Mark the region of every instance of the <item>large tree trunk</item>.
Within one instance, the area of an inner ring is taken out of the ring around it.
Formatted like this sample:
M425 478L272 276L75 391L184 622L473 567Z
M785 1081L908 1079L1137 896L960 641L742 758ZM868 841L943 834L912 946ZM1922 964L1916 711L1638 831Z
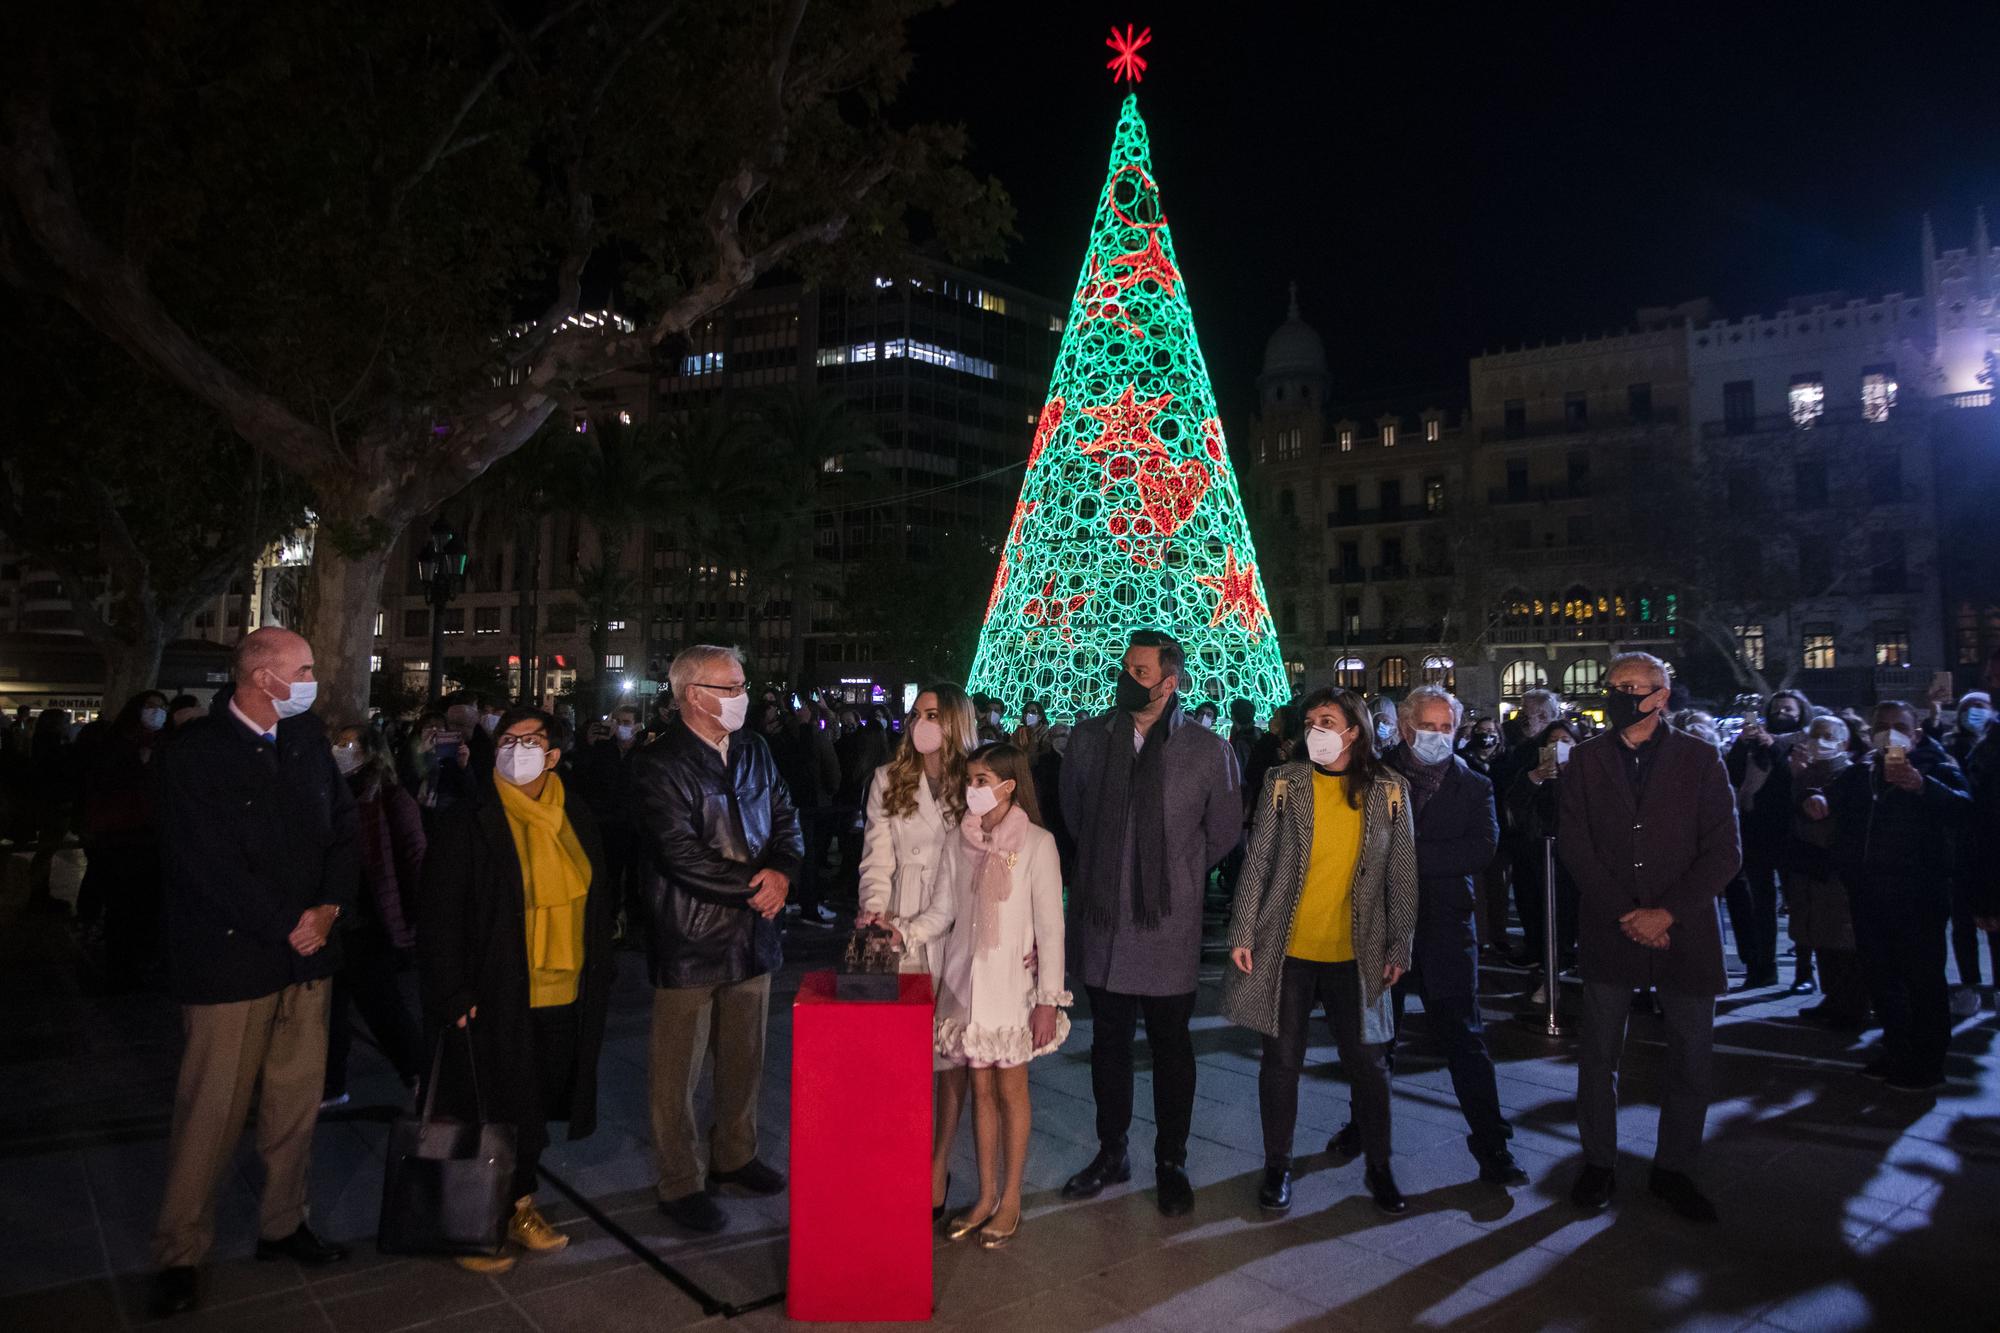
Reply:
M153 617L120 633L94 640L105 659L106 671L104 695L104 712L115 715L133 695L157 685L164 646L173 628Z
M370 659L375 650L374 623L381 606L382 582L400 523L392 527L389 539L358 552L342 553L325 536L328 525L348 520L343 527L359 526L347 515L325 511L321 513L321 536L315 543L304 632L313 649L316 675L319 681L318 712L331 722L359 721L367 717L370 677Z

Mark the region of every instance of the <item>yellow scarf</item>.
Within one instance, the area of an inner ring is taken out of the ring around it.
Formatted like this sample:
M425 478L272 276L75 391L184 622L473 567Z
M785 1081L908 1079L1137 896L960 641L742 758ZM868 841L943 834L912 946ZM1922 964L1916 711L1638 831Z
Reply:
M565 793L559 776L549 773L539 800L530 798L511 782L495 779L520 865L526 909L525 919L531 1007L559 1006L575 1002L583 959L586 898L593 870L564 811Z

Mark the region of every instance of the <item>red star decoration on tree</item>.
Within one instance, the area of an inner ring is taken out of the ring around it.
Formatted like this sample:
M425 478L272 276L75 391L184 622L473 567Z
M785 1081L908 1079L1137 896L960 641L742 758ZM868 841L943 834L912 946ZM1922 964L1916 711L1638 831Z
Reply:
M1268 609L1256 591L1256 567L1253 563L1238 567L1235 548L1227 547L1224 571L1218 576L1198 576L1198 582L1216 589L1218 593L1218 601L1210 622L1211 626L1219 625L1232 614L1239 616L1247 629L1254 633L1259 630L1261 621L1268 617Z
M1027 466L1030 470L1035 466L1055 431L1061 424L1065 409L1064 399L1053 396L1045 405L1040 414L1034 435Z
M1150 422L1174 400L1169 392L1144 401L1136 400L1134 387L1129 384L1118 399L1112 403L1082 409L1083 413L1103 423L1104 429L1096 439L1080 445L1087 455L1104 459L1119 452L1136 451L1148 454L1165 454L1164 445L1151 431Z
M1178 271L1161 249L1157 227L1148 230L1148 242L1145 249L1116 257L1111 261L1113 266L1127 269L1126 273L1115 280L1118 289L1122 291L1130 289L1143 281L1150 279L1157 283L1164 293L1172 294L1180 279Z
M1038 629L1053 629L1059 631L1066 642L1074 642L1072 631L1069 623L1071 616L1089 600L1092 594L1088 592L1067 596L1059 596L1054 593L1055 576L1051 575L1040 595L1030 599L1023 608L1023 618Z
M1137 52L1151 41L1150 27L1134 36L1133 25L1129 24L1122 36L1114 26L1105 44L1117 53L1105 66L1114 72L1114 82L1129 78L1135 83L1141 82L1149 62Z

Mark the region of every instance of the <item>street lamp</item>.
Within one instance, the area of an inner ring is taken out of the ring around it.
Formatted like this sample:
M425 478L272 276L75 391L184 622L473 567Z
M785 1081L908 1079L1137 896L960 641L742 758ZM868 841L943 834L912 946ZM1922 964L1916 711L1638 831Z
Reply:
M456 589L456 583L464 574L469 558L467 551L441 515L431 526L429 542L419 551L417 562L420 579L425 585L426 602L430 609L431 625L431 656L427 696L429 704L435 705L441 698L443 675L443 621L445 612Z

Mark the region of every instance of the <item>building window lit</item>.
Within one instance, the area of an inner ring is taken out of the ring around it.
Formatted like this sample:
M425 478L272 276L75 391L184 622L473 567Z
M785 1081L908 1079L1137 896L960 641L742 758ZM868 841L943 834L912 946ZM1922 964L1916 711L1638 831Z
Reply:
M1377 673L1378 688L1382 690L1405 689L1409 684L1408 660L1400 656L1392 656L1383 660L1378 666Z
M1381 427L1381 439L1384 447L1395 447L1397 428L1393 423L1384 423Z
M1902 627L1878 627L1874 634L1874 660L1877 667L1908 667L1911 663L1910 638L1908 630Z
M725 366L725 355L721 352L686 354L681 361L681 374L692 376L722 372Z
M621 410L619 413L619 420L621 425L628 425L632 424L632 413L628 410Z
M1452 658L1440 655L1432 655L1425 658L1422 665L1423 682L1427 684L1440 685L1448 691L1455 691L1457 687L1455 672L1455 663Z
M1808 632L1803 639L1802 667L1808 670L1833 670L1836 662L1835 635L1827 632Z
M1340 452L1351 452L1354 444L1354 429L1343 426L1338 433L1338 443Z
M1431 418L1425 421L1425 442L1437 442L1441 436L1441 422L1436 418Z
M383 658L379 655L370 655L370 669L371 673L378 673L382 671L383 667Z
M383 635L385 630L386 613L378 610L374 620L373 632L374 636L379 637Z
M1808 429L1818 423L1825 411L1825 390L1823 377L1817 372L1793 375L1788 394L1790 419L1795 428Z
M607 654L605 658L605 665L607 670L623 670L625 663L625 654Z
M1547 674L1541 663L1526 658L1508 663L1503 669L1501 679L1501 693L1504 698L1518 699L1532 689L1547 688Z
M1862 379L1861 395L1864 420L1873 423L1886 422L1896 407L1898 386L1893 365L1865 369Z
M1366 666L1362 659L1352 656L1343 658L1336 662L1334 667L1335 683L1340 688L1356 690L1365 687Z
M607 631L617 632L626 630L628 622L624 619L607 620L606 627Z
M954 349L916 340L899 338L886 341L883 345L883 357L888 358L904 357L989 379L997 378L997 369L992 361L967 355Z
M1764 672L1766 662L1764 625L1760 624L1743 624L1732 627L1738 646L1738 656L1745 666L1757 672Z
M1441 477L1429 477L1424 480L1424 509L1427 514L1435 515L1443 513L1445 509L1445 479Z
M1584 658L1571 663L1563 672L1563 694L1576 697L1597 693L1603 689L1605 667L1603 662L1594 658Z

